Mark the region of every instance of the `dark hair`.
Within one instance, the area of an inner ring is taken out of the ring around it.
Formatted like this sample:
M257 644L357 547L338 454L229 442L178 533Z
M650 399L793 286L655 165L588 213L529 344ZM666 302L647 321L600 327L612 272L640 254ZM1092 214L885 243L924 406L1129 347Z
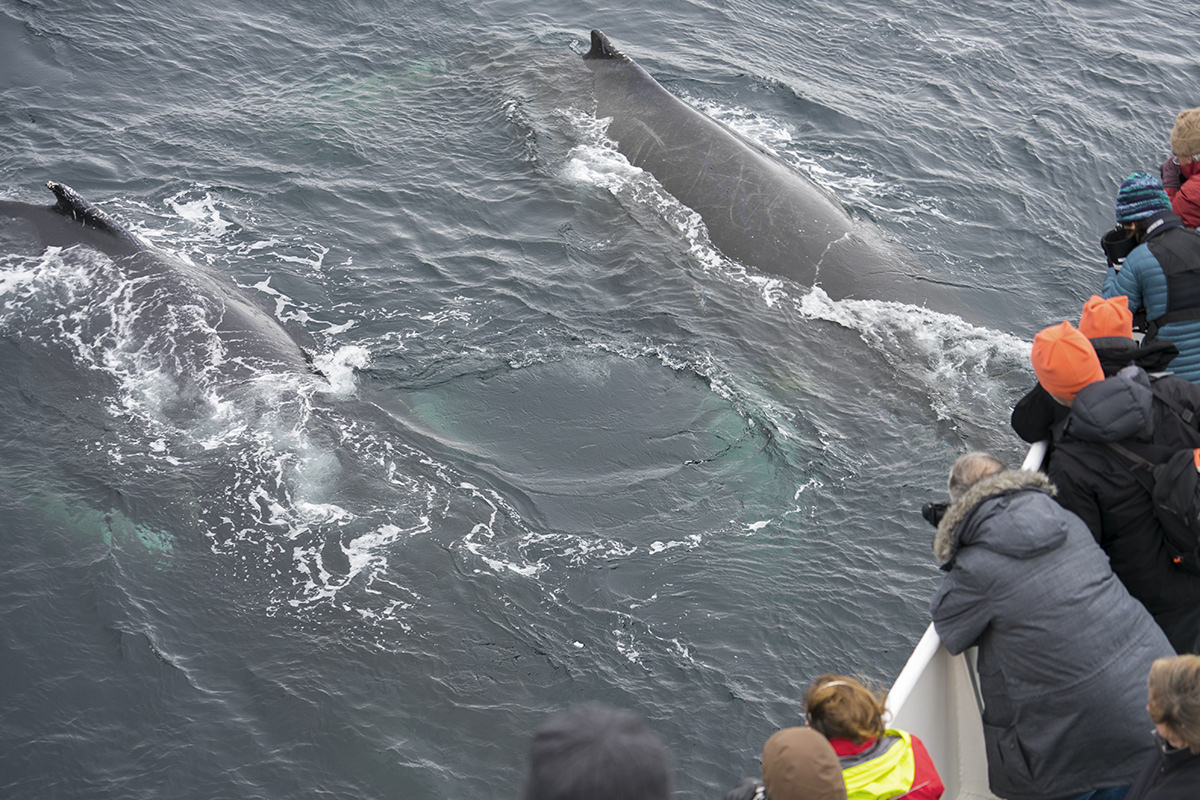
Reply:
M524 796L525 800L666 800L670 792L669 759L662 742L634 713L597 704L576 705L551 718L536 730L529 752L529 770Z

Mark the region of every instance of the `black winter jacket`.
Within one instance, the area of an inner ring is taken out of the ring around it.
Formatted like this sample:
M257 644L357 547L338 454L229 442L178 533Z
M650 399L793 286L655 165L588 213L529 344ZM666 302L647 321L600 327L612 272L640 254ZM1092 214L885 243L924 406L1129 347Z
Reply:
M1166 369L1171 360L1178 354L1178 349L1172 342L1157 340L1140 346L1131 339L1120 337L1105 337L1090 340L1106 376L1111 376L1130 364L1134 364L1149 372L1158 372ZM1069 409L1056 401L1038 383L1018 401L1011 415L1011 424L1015 432L1026 442L1033 443L1050 438L1053 425L1066 417Z
M1177 449L1200 446L1200 433L1152 393L1149 378L1141 368L1128 367L1115 376L1087 386L1078 393L1069 416L1055 427L1056 454L1048 470L1060 504L1082 518L1108 555L1113 569L1129 591L1155 615L1200 605L1200 577L1182 571L1169 562L1161 527L1154 516L1149 475L1106 444L1115 441L1155 464L1165 461ZM1155 388L1187 409L1200 412L1200 386L1170 375L1155 380Z
M1196 800L1200 795L1200 754L1195 754L1186 749L1178 750L1169 747L1160 740L1154 755L1134 782L1124 800Z

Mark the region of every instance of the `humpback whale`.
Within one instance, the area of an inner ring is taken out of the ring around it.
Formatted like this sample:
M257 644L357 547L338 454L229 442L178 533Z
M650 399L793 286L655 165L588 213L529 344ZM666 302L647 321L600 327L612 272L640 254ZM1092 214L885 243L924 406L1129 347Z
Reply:
M203 298L208 308L206 318L226 349L225 359L243 367L254 363L301 367L307 367L312 360L276 318L243 296L224 278L204 268L158 250L65 184L49 180L45 186L55 195L56 203L44 206L9 200L0 200L0 218L12 219L14 229L31 229L42 247L88 247L103 253L120 266L130 280L138 281L163 306L186 304L195 307L198 298Z
M971 317L975 316L954 290L924 272L912 256L885 240L881 231L868 223L856 220L834 199L759 146L676 98L633 60L615 48L602 32L592 29L590 50L584 56L594 76L597 117L611 117L607 133L630 163L651 173L672 196L702 216L713 244L727 256L747 266L821 288L833 299L865 299L898 301Z

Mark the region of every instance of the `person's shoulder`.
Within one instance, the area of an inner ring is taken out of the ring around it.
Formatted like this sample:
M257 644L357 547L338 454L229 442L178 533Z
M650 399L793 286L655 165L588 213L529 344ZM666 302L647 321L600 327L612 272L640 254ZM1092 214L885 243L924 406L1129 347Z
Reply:
M1177 194L1184 201L1189 205L1200 206L1200 176L1194 176L1183 182Z
M1132 250L1123 263L1120 274L1136 278L1143 277L1148 270L1156 270L1161 272L1161 267L1157 259L1144 241Z
M1187 400L1193 405L1200 404L1200 385L1176 375L1169 374L1152 378L1151 388L1157 394L1162 394L1175 399Z
M1026 442L1033 443L1051 437L1053 425L1067 415L1069 409L1056 402L1038 383L1016 403L1010 416L1010 423L1015 432Z
M1065 428L1059 428L1060 435L1054 439L1054 456L1046 467L1046 474L1056 489L1061 490L1066 485L1086 482L1085 477L1091 474L1099 459L1105 457L1109 449L1105 444L1077 438L1065 432ZM1055 500L1059 500L1056 492Z
M1065 476L1063 472L1045 474L1045 485L1029 488L1019 493L1015 499L1022 511L1024 522L1036 520L1048 531L1069 528L1078 519L1075 514L1063 506L1058 500L1059 484ZM1073 453L1068 453L1067 458L1073 457L1082 462L1087 463L1093 460L1080 450Z

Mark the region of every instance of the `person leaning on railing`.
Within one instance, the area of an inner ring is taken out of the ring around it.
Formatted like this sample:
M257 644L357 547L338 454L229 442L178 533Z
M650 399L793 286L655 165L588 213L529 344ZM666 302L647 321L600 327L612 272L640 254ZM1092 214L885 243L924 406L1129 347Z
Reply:
M1119 800L1153 747L1143 731L1150 727L1143 678L1155 659L1172 655L1171 645L1145 609L1121 584L1083 521L1054 501L1051 481L1042 473L1008 469L992 455L973 451L956 460L948 477L949 506L938 524L933 550L944 576L930 604L935 631L952 655L978 645L978 672L989 785L993 793L1008 800ZM1099 364L1093 364L1098 379L1103 377Z
M1136 172L1127 176L1118 189L1115 206L1115 220L1130 236L1135 244L1121 263L1111 259L1099 293L1104 297L1127 296L1130 310L1136 314L1144 313L1146 320L1146 342L1161 338L1172 342L1180 349L1170 368L1180 377L1200 384L1200 233L1185 226L1175 212L1159 178L1144 172Z
M1127 365L1134 364L1153 374L1166 370L1171 361L1178 353L1178 348L1171 342L1160 340L1140 344L1133 339L1133 317L1125 296L1105 298L1093 294L1082 308L1078 329L1091 343L1105 375L1112 376ZM1053 434L1053 426L1068 415L1070 408L1055 399L1036 381L1034 385L1015 405L1011 415L1011 423L1014 431L1029 444L1050 439ZM1048 465L1048 454L1042 470Z

